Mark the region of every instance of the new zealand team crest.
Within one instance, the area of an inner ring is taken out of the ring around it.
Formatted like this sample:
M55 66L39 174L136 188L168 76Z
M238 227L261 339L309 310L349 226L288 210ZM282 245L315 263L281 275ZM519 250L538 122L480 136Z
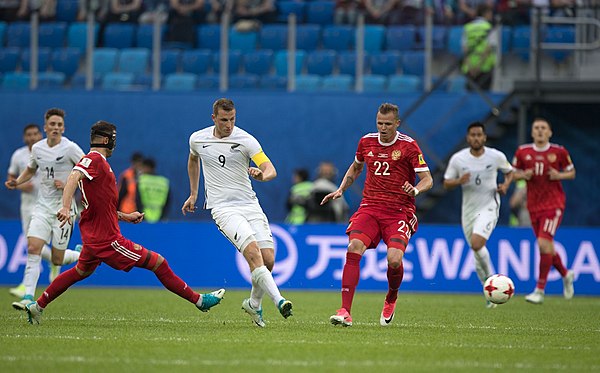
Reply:
M392 160L398 160L401 156L401 151L399 150L394 150L391 155Z

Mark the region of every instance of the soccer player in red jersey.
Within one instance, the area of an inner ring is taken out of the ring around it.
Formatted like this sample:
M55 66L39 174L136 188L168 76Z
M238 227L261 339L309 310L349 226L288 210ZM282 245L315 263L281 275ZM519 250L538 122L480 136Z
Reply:
M161 255L123 237L118 224L118 220L136 224L143 220L144 214L137 211L126 213L117 211L118 199L115 176L106 158L112 156L116 143L116 126L103 120L92 125L90 152L81 159L71 172L63 191L62 207L57 213L57 218L63 225L70 221L70 210L72 198L78 186L81 191L84 208L79 225L83 244L83 248L76 266L58 276L40 297L26 306L30 323L40 323L43 309L52 301L66 291L70 286L92 274L102 262L117 270L130 271L134 266L151 270L167 289L194 304L202 311L206 312L212 307L220 303L225 291L221 289L207 294L199 294L193 291L172 271L167 262Z
M351 218L346 233L349 237L349 244L342 276L342 305L335 315L330 317L330 322L335 325L352 326L351 307L360 272L360 260L367 249L376 247L381 239L387 244L387 259L388 263L387 276L389 286L380 318L380 325L387 326L392 322L395 312L397 294L404 274L402 259L410 237L416 232L418 225L415 209L415 196L428 190L433 186L433 180L420 148L414 139L397 131L400 124L398 106L384 102L379 108L376 117L377 133L370 133L360 138L354 161L350 166L337 190L325 196L321 204L340 197L354 182L367 164L367 174L360 206ZM417 174L420 181L415 185Z
M550 124L546 119L538 118L533 121L531 134L533 139L533 143L520 146L516 152L513 161L513 165L516 169L515 180L525 179L527 183L527 205L531 218L532 228L537 239L540 252L539 275L535 291L525 297L526 301L536 304L544 303L544 291L550 269L553 265L559 272L563 278L563 294L566 299L571 299L574 294L573 282L575 274L565 268L559 255L555 252L553 239L556 231L562 219L565 207L565 194L560 180L574 179L576 172L568 152L564 147L549 142L553 132Z

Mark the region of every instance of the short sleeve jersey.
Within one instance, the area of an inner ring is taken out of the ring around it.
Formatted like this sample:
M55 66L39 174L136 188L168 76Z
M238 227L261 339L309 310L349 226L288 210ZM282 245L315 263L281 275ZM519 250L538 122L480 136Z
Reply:
M378 133L370 133L362 137L359 142L355 156L356 162L366 164L367 171L361 206L372 205L383 206L390 209L400 209L409 212L415 212L415 199L403 191L402 186L406 180L414 186L416 179L416 173L430 170L416 141L408 136L398 132L392 143L381 143Z
M548 173L551 168L561 171L568 171L573 169L574 167L568 152L564 147L554 144L549 144L544 148L540 149L535 147L534 144L526 144L519 147L516 152L513 161L513 166L517 169L524 171L530 169L534 171L531 179L527 181L527 206L530 213L535 213L541 211L565 208L566 197L560 180L550 180Z
M190 136L189 143L191 154L200 157L205 185L205 199L204 208L209 209L216 207L237 206L251 204L258 204L258 200L252 187L248 171L252 157L263 151L259 143L252 135L238 127L234 127L231 135L225 138L218 138L214 136L214 125L195 132Z
M66 183L68 176L73 168L84 155L82 149L75 143L63 136L60 142L51 148L48 144L47 139L42 140L33 145L28 168L37 169L40 179L40 186L39 195L37 206L43 206L54 213L59 210L62 205L62 190L57 189L54 184L55 179ZM76 204L72 204L74 209Z
M15 151L11 157L11 158L8 170L8 174L18 177L27 167L31 156L31 152L28 146L23 146ZM39 178L40 172L36 172L30 181L33 185L33 190L30 192L21 192L21 208L33 208L36 200L40 182Z
M463 196L462 199L462 212L463 220L470 220L476 217L481 211L488 210L498 212L500 205L500 198L497 189L497 182L498 170L505 174L511 172L513 168L503 153L493 148L484 147L484 152L479 156L475 156L470 152L470 148L463 149L453 155L450 160L446 171L444 175L444 179L454 179L462 177L465 173L470 173L470 178L468 183L462 185Z
M93 247L97 246L101 247L111 243L121 236L120 229L118 223L117 207L118 203L118 193L116 187L116 178L110 166L104 156L98 152L93 151L84 156L74 169L83 173L85 177L79 182L79 186L82 196L82 202L84 206L79 224L82 240L85 245Z

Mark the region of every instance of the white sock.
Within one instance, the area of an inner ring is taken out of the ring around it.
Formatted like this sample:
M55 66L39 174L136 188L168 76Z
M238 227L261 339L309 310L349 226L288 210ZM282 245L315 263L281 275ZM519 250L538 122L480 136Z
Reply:
M490 257L489 252L486 246L477 251L473 250L475 260L475 264L477 275L483 285L484 281L491 275L491 270Z
M48 245L44 245L42 249L41 255L42 259L52 264L51 255L52 257L51 250Z
M250 305L255 309L260 309L261 307L262 300L264 296L264 290L254 281L254 277L253 275L252 282L252 287L250 297Z
M81 253L73 250L68 249L64 251L66 252L65 253L62 265L67 265L75 262L78 261L80 254Z
M40 270L41 256L37 255L28 254L26 267L23 280L23 284L26 286L25 294L28 295L34 296L40 274Z
M262 289L263 292L267 294L272 300L277 307L279 302L283 299L275 282L270 271L264 265L255 269L252 273L252 282Z

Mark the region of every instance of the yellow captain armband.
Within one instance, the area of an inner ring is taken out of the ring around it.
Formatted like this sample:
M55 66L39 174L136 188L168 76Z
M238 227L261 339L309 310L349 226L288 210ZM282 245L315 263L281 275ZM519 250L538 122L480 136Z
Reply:
M270 160L262 150L261 151L252 157L252 161L259 167L264 163L266 162L270 162Z

